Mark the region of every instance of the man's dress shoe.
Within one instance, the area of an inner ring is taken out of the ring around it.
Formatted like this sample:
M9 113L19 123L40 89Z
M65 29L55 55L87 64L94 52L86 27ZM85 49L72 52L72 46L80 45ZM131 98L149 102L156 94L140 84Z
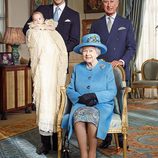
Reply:
M99 147L102 148L108 148L109 146L110 144L111 146L111 140L103 140ZM119 141L119 147L122 148L123 148L123 141ZM129 145L127 145L127 149L129 149Z
M49 147L50 148L45 148L43 145L41 146L36 149L36 153L40 155L42 154L46 154L44 155L48 154L51 148Z
M107 141L108 140L103 140L99 147L102 148L108 148L109 145L111 145L111 140Z
M122 148L123 148L123 141L119 141L119 147ZM129 149L129 145L127 145L127 151Z

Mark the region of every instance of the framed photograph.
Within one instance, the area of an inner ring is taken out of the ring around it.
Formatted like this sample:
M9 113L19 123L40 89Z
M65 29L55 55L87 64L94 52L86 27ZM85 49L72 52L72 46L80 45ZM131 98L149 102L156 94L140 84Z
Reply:
M97 13L104 12L103 5L102 4L102 0L84 0L84 13Z
M0 65L13 65L13 59L12 52L2 52L4 53L0 53Z
M96 20L97 19L86 19L82 20L82 36L89 33L91 26L92 22Z

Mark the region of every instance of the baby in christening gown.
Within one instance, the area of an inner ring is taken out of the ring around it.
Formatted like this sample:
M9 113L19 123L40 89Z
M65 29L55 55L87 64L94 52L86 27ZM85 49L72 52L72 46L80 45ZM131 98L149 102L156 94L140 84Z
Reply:
M35 29L46 30L55 30L56 26L57 26L57 22L56 22L52 19L48 20L46 19L45 21L43 14L41 12L37 11L35 11L32 16L32 21L33 22L29 23L29 28Z
M39 128L40 134L45 135L50 135L54 132L56 132L56 118L58 111L59 107L60 93L60 86L65 86L67 67L67 52L65 44L61 36L55 29L57 25L56 21L50 20L44 20L42 13L38 12L34 12L32 16L33 21L29 25L29 29L26 34L27 40L27 45L30 53L31 61L31 71L32 73L34 90L33 95L33 101L36 106L37 121Z

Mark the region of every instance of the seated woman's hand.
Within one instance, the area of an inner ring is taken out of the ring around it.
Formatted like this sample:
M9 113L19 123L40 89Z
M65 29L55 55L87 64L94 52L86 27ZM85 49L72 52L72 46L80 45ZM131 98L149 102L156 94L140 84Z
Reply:
M93 99L89 101L89 103L88 101L86 105L88 106L92 106L96 105L98 101L96 100L98 99Z
M88 106L91 106L96 105L97 101L97 98L95 93L88 93L86 94L85 94L79 97L78 103L85 104Z

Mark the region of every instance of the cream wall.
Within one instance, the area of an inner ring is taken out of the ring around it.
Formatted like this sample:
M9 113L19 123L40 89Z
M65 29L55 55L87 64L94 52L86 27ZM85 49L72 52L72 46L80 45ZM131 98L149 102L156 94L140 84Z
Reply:
M104 13L93 13L85 14L84 11L84 2L83 1L85 0L68 0L68 6L72 8L80 13L81 25L82 23L83 18L84 19L96 19L102 16ZM82 25L81 26L81 32L82 30Z
M30 15L30 1L28 0L8 0L8 26L11 27L23 27L25 23ZM20 45L19 50L20 55L26 59L30 58L29 57L28 49L27 48L25 44L21 44L23 45Z
M30 14L29 8L30 10L30 5L29 0L8 0L8 26L11 27L23 27L24 24L28 18Z
M83 1L85 0L68 0L68 6L69 6L80 13L81 20L84 19L94 19L99 17L103 15L103 13L94 13L84 14L84 10L83 12L84 8L84 4Z
M23 27L25 23L29 17L30 15L30 0L8 0L8 26L11 27ZM82 23L82 19L94 19L99 17L103 15L103 13L99 13L91 14L93 13L85 14L84 15L83 9L84 3L83 5L83 0L68 0L68 6L77 11L80 13L81 25ZM22 57L29 58L29 54L26 46L25 44L20 47L19 51ZM81 32L82 30L82 24L81 26Z

